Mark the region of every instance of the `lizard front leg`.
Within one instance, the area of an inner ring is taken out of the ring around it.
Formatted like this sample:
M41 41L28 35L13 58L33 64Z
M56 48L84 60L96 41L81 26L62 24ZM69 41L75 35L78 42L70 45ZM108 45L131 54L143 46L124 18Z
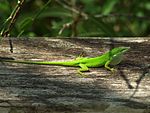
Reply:
M112 62L110 60L106 62L104 66L105 66L105 68L109 70L113 73L116 71L114 68L109 67L109 64Z

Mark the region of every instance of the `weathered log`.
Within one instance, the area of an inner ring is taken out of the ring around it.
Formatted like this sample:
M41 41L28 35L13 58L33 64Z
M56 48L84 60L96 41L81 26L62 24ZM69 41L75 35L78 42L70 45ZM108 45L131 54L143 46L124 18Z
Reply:
M80 112L89 112L112 113L150 113L150 68L148 64L150 64L150 38L119 38L85 39L66 39L53 39L41 38L39 39L31 40L23 39L17 40L13 40L14 52L13 54L9 52L9 45L7 44L7 40L2 40L0 47L0 58L6 57L9 58L13 58L16 60L26 60L43 61L66 60L75 59L78 55L83 54L83 56L93 57L101 54L105 52L114 47L123 46L129 46L131 47L130 51L125 54L124 59L117 67L118 71L115 76L110 74L112 73L103 68L94 68L90 69L90 72L86 72L87 77L86 78L79 76L77 72L77 68L72 67L52 66L37 65L19 64L0 62L0 111L9 110L16 110L28 111L28 113L34 113L35 111L39 113L45 113L57 111Z

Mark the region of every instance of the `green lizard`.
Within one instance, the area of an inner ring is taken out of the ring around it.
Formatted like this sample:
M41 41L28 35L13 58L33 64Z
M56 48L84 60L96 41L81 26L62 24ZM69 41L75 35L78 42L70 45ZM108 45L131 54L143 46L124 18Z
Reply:
M74 60L68 61L59 62L39 61L20 61L8 59L9 60L5 59L7 60L4 59L0 60L2 62L10 62L17 63L30 64L47 65L53 65L68 66L75 67L79 67L81 68L77 71L81 74L83 73L81 72L89 71L89 68L94 67L99 67L103 66L107 69L113 72L114 70L114 68L112 68L108 65L114 65L112 66L119 64L122 60L124 53L131 47L119 47L115 48L99 56L90 58L84 57L80 57Z

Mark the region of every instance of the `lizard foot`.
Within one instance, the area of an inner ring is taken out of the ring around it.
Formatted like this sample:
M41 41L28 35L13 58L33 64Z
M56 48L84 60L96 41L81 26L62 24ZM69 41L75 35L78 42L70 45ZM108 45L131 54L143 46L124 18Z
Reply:
M111 71L111 75L116 75L117 73L117 69L111 68L110 71Z
M78 74L80 77L84 77L85 78L89 76L85 74L80 71L78 71Z

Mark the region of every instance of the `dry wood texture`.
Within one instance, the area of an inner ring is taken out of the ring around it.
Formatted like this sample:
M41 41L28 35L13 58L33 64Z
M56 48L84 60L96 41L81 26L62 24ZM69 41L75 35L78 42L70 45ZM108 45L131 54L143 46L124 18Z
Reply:
M20 64L8 63L0 62L0 112L23 113L44 113L64 111L65 112L82 112L115 113L150 113L150 69L148 64L150 64L150 38L134 38L92 39L56 39L38 38L40 39L30 40L26 39L22 40L13 40L14 53L9 53L9 46L6 39L1 41L0 48L0 57L11 57L17 60L47 61L56 61L58 60L63 61L67 60L74 59L80 54L84 56L93 57L101 54L105 52L114 47L123 46L129 46L131 47L130 51L125 54L124 59L117 67L118 71L115 75L111 76L110 72L102 67L103 68L94 68L90 69L90 72L86 72L87 77L86 78L79 76L77 72L77 68L71 67L54 66L34 65Z

